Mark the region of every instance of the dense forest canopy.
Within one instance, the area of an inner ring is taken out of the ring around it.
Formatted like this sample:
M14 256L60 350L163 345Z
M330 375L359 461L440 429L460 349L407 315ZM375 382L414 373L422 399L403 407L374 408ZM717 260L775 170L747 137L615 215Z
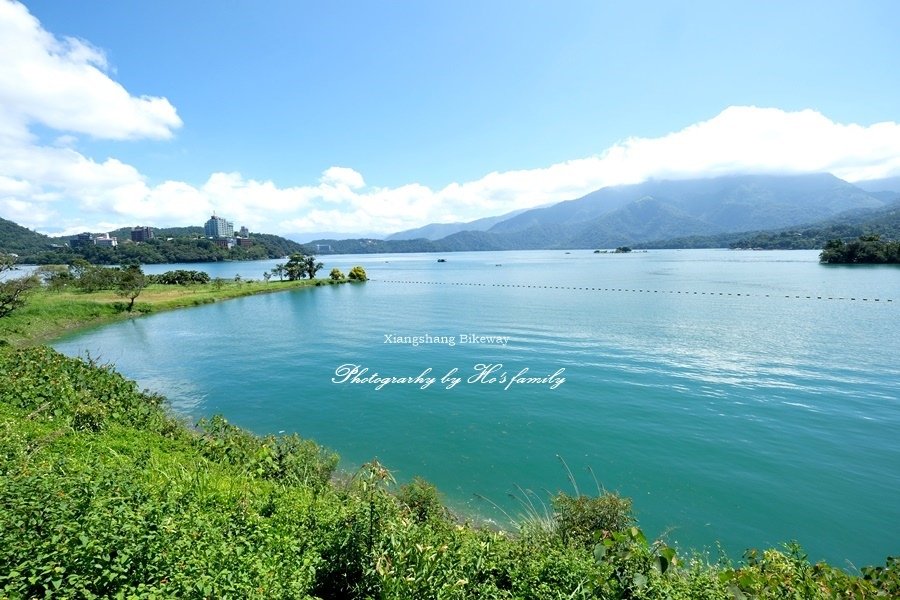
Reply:
M840 239L829 240L820 254L820 262L830 264L900 264L900 241L881 240L879 235L867 235L846 243Z

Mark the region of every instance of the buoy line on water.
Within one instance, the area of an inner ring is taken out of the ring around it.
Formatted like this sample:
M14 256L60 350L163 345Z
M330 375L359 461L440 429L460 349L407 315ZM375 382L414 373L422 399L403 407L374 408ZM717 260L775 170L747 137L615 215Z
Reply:
M614 292L647 293L679 295L750 297L783 298L790 299L816 299L814 300L881 302L893 303L892 299L871 298L843 296L760 294L720 292L645 289L623 288L607 288L580 286L567 286L537 285L464 282L425 281L409 280L375 279L370 278L369 281L387 283L434 285L447 285L481 287L496 287L542 289L581 291Z

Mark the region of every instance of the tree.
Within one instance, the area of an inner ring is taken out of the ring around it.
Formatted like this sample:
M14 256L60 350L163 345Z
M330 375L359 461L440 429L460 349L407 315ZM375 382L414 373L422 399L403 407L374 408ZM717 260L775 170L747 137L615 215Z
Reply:
M58 292L64 289L74 281L69 269L66 265L42 265L35 270L34 274L40 278L41 280L50 290Z
M130 299L126 311L132 312L135 301L147 284L146 278L139 265L130 265L121 268L117 275L116 290L117 295Z
M80 257L73 260L69 266L69 271L72 277L76 282L80 280L85 271L93 266L86 260Z
M0 318L5 317L24 304L25 297L30 291L39 286L41 280L35 275L11 279L0 279ZM9 255L0 254L0 278L2 278L3 272L13 271L15 259Z
M269 282L272 275L273 274L268 271L266 271L263 273L263 277L266 283L268 283Z
M317 262L314 256L307 256L304 261L305 268L309 279L313 279L317 271L323 269L325 265L321 262Z
M343 280L345 276L338 268L333 268L331 271L329 276L331 280L338 281Z
M832 239L826 243L820 255L820 262L825 263L838 263L842 261L845 248L845 244L843 240L839 239Z
M321 262L317 262L314 256L307 256L300 252L291 254L288 261L284 266L284 270L290 281L297 280L307 277L313 279L317 271L325 267Z
M279 281L283 281L283 277L285 274L285 263L276 263L270 272L274 275L278 275Z
M117 289L119 276L118 269L96 265L88 265L82 269L73 269L73 273L80 273L75 276L75 285L80 290L88 293L103 290L113 290Z
M365 270L360 266L354 266L350 271L348 277L350 280L359 281L367 281L367 276Z
M306 257L301 253L294 253L290 255L288 262L284 266L285 273L290 281L302 279L306 273Z

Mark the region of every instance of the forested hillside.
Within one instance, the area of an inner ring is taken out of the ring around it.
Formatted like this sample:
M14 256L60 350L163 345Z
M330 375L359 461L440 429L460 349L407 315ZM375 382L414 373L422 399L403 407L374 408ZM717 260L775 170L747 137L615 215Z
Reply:
M119 239L117 247L106 247L91 245L74 248L69 246L70 237L51 237L31 231L13 222L0 218L0 253L18 254L18 262L25 264L69 264L80 257L94 264L119 264L131 262L146 264L192 262L211 262L227 260L252 260L284 257L296 252L309 253L308 247L272 234L250 233L251 246L228 249L217 246L215 242L204 237L203 227L186 227L154 229L154 238L145 242L135 243L130 240L131 227L111 231L110 235Z

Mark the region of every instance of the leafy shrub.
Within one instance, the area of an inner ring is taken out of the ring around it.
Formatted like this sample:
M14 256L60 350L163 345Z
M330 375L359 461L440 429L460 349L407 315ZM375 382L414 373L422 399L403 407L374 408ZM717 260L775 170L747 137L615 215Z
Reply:
M333 268L331 271L329 276L331 280L338 281L343 280L345 277L343 273L337 268Z
M148 276L152 283L173 285L208 284L211 280L210 275L202 271L178 269L180 270L167 271L161 274Z
M27 411L44 412L57 418L65 418L77 429L100 430L106 421L169 432L173 432L174 422L163 412L164 398L158 395L138 391L136 384L114 371L111 365L101 365L89 358L85 361L68 357L45 346L0 353L0 371L4 376L0 391L0 401Z
M599 531L595 535L599 542L594 546L594 557L599 562L608 564L612 570L612 576L603 584L609 594L615 597L653 596L647 593L658 586L658 576L671 575L678 561L675 550L658 541L651 545L638 527L633 526L605 537Z
M367 281L367 275L362 266L354 266L350 271L348 275L348 279L355 281Z
M441 501L437 488L432 484L417 476L410 483L401 485L397 493L397 498L406 507L417 522L423 522L435 520L445 520L449 513Z
M313 441L303 439L296 435L259 437L227 422L223 417L217 415L210 419L202 419L197 426L201 433L196 442L200 452L212 460L239 466L252 476L294 484L300 484L316 488L320 488L327 484L339 460L338 455L321 447Z
M736 569L725 569L718 576L734 597L785 598L892 598L900 597L900 562L894 557L888 557L885 567L865 567L861 570L863 577L855 577L824 563L811 564L799 544L792 542L784 546L784 551L770 549L762 551L751 549L744 553L745 565Z
M551 501L556 514L557 532L564 543L586 548L593 547L596 531L606 538L612 533L622 531L634 524L634 519L631 499L622 497L615 493L604 493L595 497L581 495L573 496L560 492Z

